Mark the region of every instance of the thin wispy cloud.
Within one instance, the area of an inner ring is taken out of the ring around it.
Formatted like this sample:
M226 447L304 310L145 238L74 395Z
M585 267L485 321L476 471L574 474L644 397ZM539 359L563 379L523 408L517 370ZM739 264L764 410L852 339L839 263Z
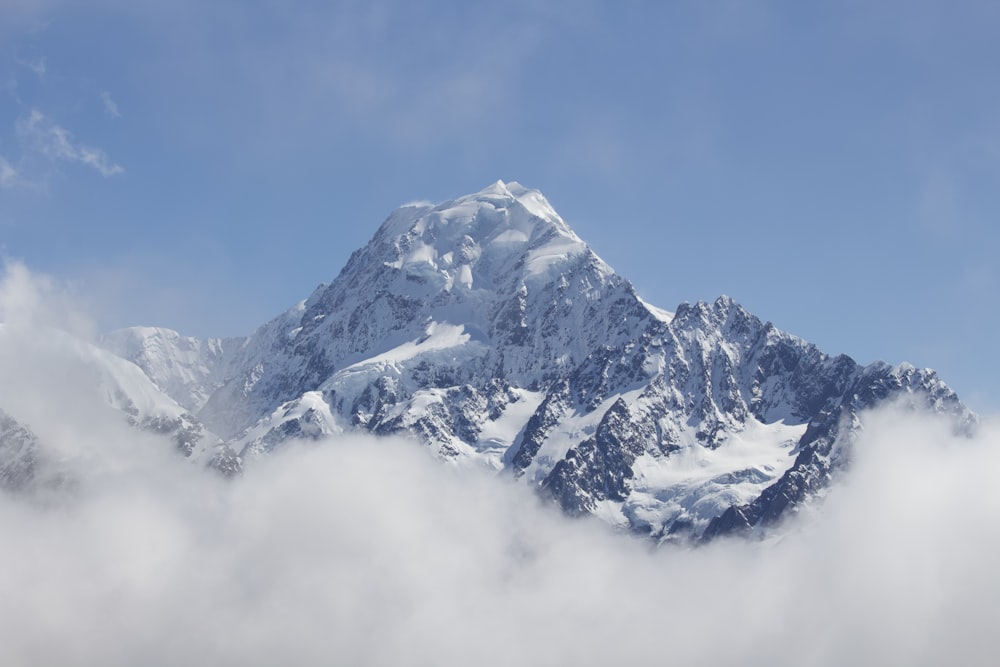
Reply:
M237 50L195 21L185 20L184 27L166 35L165 40L183 39L188 57L165 65L164 80L175 78L187 88L197 87L200 98L217 101L213 109L230 109L235 100L248 99L230 125L275 124L292 112L297 128L312 141L351 129L351 134L404 153L450 142L484 127L495 128L522 113L516 102L523 77L546 44L546 37L587 13L585 2L569 16L518 2L509 6L430 14L405 3L339 3L276 17L266 33L253 24L230 20L226 13L211 15L211 21L227 20L226 38L255 46ZM298 63L293 69L284 66L285 61ZM288 141L288 133L280 133L281 141ZM186 8L178 14L188 17Z
M44 57L28 60L19 60L18 64L34 73L39 79L43 79L47 71L46 62Z
M0 155L0 188L8 188L16 185L18 178L18 173L15 167L4 157Z
M102 150L77 142L69 131L54 122L35 108L17 121L16 128L17 137L28 147L50 160L80 163L92 168L106 178L124 172L124 168L115 162Z
M102 91L100 95L106 113L113 118L121 118L122 115L117 104L108 91Z

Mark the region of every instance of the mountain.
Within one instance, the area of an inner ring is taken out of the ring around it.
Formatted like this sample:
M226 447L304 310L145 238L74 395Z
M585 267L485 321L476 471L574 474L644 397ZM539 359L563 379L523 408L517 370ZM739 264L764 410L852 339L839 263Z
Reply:
M241 467L238 457L222 439L208 431L191 413L159 389L140 367L106 350L63 331L39 326L27 328L0 324L0 371L6 379L17 378L0 386L0 487L9 491L20 491L62 483L71 475L69 463L82 453L65 447L67 431L78 435L109 419L137 430L159 435L192 461L213 467L226 474L236 474Z
M0 489L11 491L21 491L35 480L38 450L38 438L32 431L18 422L2 410L0 410Z
M437 205L414 203L393 212L366 246L354 252L336 279L243 339L200 341L160 329L131 329L109 335L104 344L139 365L160 386L250 462L294 438L316 438L354 430L414 434L444 460L461 465L483 465L524 481L573 515L592 514L660 541L705 539L763 529L825 487L848 461L861 410L904 396L912 405L951 414L960 428L972 427L976 419L933 371L878 363L863 367L844 355L833 357L757 318L726 296L711 303L681 304L673 314L649 305L572 231L537 190L499 181L483 191Z
M245 342L245 338L213 339L199 339L182 335L169 329L148 327L132 327L101 335L99 344L116 355L139 366L154 383L186 410L197 411L205 404L212 392L220 387L231 372L231 362L234 354Z

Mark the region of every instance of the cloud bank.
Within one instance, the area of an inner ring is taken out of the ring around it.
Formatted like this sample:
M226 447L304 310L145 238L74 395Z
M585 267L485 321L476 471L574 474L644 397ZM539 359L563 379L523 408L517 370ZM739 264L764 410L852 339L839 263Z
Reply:
M910 416L872 415L853 475L779 542L718 544L699 549L650 551L646 545L587 521L570 521L537 504L525 490L473 471L450 468L431 460L415 443L354 438L289 448L230 484L158 451L154 442L117 443L114 462L79 466L81 484L69 498L44 508L18 497L0 499L0 529L7 538L0 559L0 632L11 664L159 665L378 664L605 664L653 660L681 664L807 665L870 664L991 664L991 639L1000 593L992 562L1000 542L996 521L1000 497L988 474L997 464L998 430L990 427L977 441L956 441L942 425Z
M975 439L955 437L946 422L890 409L867 415L853 468L817 507L799 514L774 538L761 542L721 542L693 550L657 549L590 520L569 520L539 502L522 486L480 471L441 464L414 442L353 436L289 446L252 466L241 479L226 481L177 457L171 444L51 400L51 374L11 373L12 354L2 354L0 409L13 392L51 401L40 412L61 428L45 428L46 447L54 451L74 482L43 496L0 493L0 637L5 663L21 665L430 665L673 664L694 665L993 664L993 629L1000 607L1000 581L993 572L1000 543L1000 489L991 477L1000 463L1000 427L987 419ZM5 283L5 313L29 313L30 274ZM60 397L88 395L85 378L61 377Z

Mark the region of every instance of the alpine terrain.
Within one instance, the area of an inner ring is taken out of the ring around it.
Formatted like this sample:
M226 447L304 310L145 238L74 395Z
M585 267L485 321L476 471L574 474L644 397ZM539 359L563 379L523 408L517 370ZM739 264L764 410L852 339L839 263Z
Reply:
M100 362L109 398L138 426L170 433L183 454L232 474L293 439L316 439L354 430L383 434L413 434L448 463L490 467L537 490L571 515L592 515L659 541L707 540L724 535L758 533L822 490L849 461L861 410L892 400L948 414L960 429L973 428L976 418L932 371L879 362L863 367L845 355L834 357L756 317L729 298L681 305L672 314L649 305L572 231L537 190L499 181L484 190L439 205L413 204L393 211L366 246L354 252L338 276L246 338L199 340L158 328L128 328L104 336L100 343L117 357L81 346L81 355ZM15 487L32 474L32 428L0 412L0 483Z

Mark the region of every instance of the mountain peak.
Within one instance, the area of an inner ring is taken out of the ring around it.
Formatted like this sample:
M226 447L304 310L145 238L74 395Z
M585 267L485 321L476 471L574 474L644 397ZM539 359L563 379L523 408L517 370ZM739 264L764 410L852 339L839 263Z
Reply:
M539 192L538 190L525 187L517 181L512 181L506 182L501 179L497 180L471 196L507 196L517 198L526 193L531 192Z
M530 280L537 277L551 278L565 261L589 252L588 247L561 218L541 193L513 181L508 183L499 180L480 191L450 200L435 206L408 206L398 209L387 219L373 239L371 247L378 255L378 263L419 277L445 281L448 285L493 287L500 277L515 271Z
M140 330L119 346L161 383L199 409L198 418L246 456L263 455L286 441L357 429L379 434L410 433L427 443L442 458L510 470L573 514L591 513L659 540L701 539L768 526L786 510L818 494L850 459L850 446L860 411L900 395L915 395L919 403L971 423L955 394L929 372L878 364L863 368L846 356L831 358L812 345L761 321L729 297L681 304L673 316L643 302L628 281L611 270L575 235L540 192L514 182L498 181L479 191L438 204L419 203L397 208L333 280L247 338L208 349L165 330Z
M479 191L476 195L482 195L487 196L491 195L510 196L513 194L508 189L507 185L503 180L499 179L498 180Z
M499 180L477 192L459 197L429 208L431 213L436 213L442 218L448 220L473 220L478 210L485 207L500 211L509 211L511 216L516 212L526 213L527 217L537 219L533 222L554 227L560 234L577 238L574 232L562 219L545 197L539 190L527 187L516 181L506 182Z
M442 364L434 379L457 385L499 376L532 392L565 373L602 345L619 345L655 319L638 299L630 283L613 272L560 218L542 194L518 183L498 181L479 191L436 205L421 203L400 207L385 220L370 242L355 252L334 282L320 286L305 302L259 329L240 351L245 374L231 382L204 407L212 427L229 436L250 425L255 416L267 414L306 391L336 387L341 418L368 423L367 413L353 405L366 390L369 376L394 383L416 371L419 380L409 379L394 389L400 397L431 381L419 374L432 363ZM253 408L238 416L229 406L244 403Z
M512 228L524 233L539 230L553 229L560 235L580 240L539 190L526 187L515 181L507 182L499 180L477 192L460 196L437 204L426 202L412 202L399 207L387 218L372 241L387 241L414 231L420 234L444 235L469 234L475 241L485 240L493 230L499 233Z
M557 224L566 231L571 231L545 197L540 190L527 187L516 181L511 181L506 183L502 180L499 180L474 194L453 201L460 201L470 197L480 199L495 197L510 198L526 208L532 214L543 219Z

